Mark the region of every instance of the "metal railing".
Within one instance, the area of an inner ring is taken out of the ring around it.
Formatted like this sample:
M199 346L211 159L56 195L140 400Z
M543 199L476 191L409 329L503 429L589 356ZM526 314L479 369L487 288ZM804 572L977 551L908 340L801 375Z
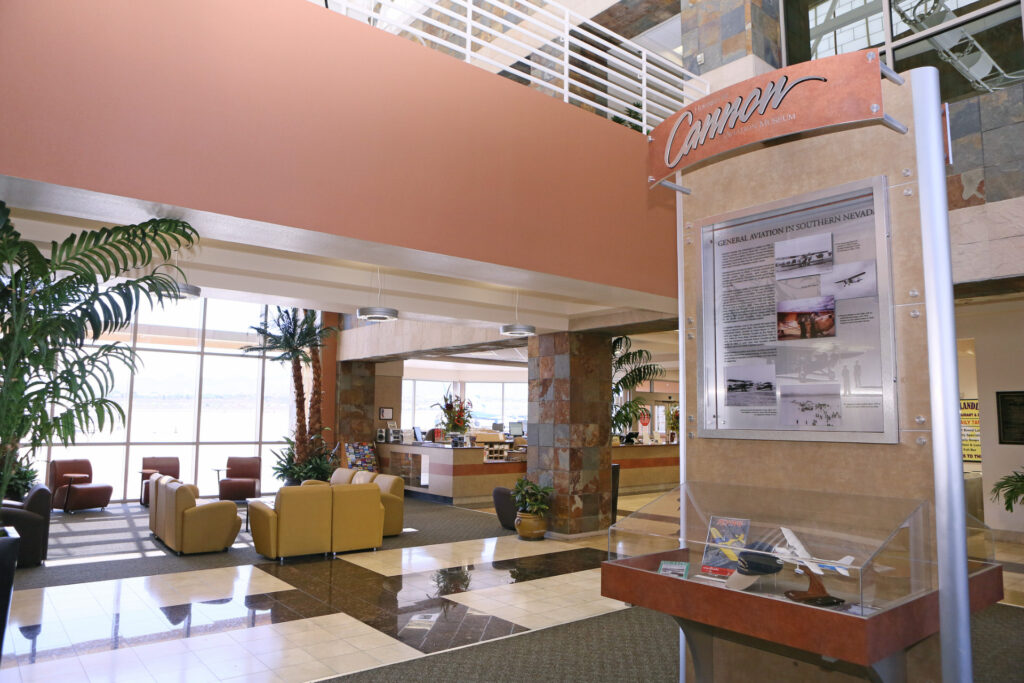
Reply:
M561 5L541 0L438 0L435 4L416 0L322 0L326 8L442 52L638 130L647 133L670 114L708 93L708 83L662 56L653 53Z

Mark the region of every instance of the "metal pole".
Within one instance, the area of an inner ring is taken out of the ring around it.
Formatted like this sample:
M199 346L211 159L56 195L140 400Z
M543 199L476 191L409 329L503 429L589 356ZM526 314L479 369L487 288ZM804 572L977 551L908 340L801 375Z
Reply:
M687 436L686 397L687 385L685 303L684 292L685 288L684 281L685 242L683 193L675 191L676 221L677 265L677 292L679 384L679 418L680 422L678 431L679 453L680 508L679 512L680 532L679 539L681 547L686 547L686 448ZM680 628L678 649L679 661L679 682L685 683L687 647L684 631ZM682 173L677 171L675 175L675 185L681 187Z
M948 683L972 681L965 514L961 452L957 358L942 125L940 115L939 73L935 67L922 67L910 71L913 101L926 306L934 475L943 681Z

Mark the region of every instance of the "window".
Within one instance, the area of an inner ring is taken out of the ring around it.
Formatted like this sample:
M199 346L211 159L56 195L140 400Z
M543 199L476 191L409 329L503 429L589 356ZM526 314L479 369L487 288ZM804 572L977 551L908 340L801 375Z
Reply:
M787 63L791 64L877 46L883 60L899 72L924 65L939 68L942 97L951 100L975 94L999 90L1024 80L1024 41L1021 28L1021 6L1018 0L785 0L785 32Z
M115 390L109 395L126 411L126 424L109 431L79 435L75 446L46 448L37 454L37 469L42 479L50 459L89 458L94 469L94 480L114 486L114 500L138 498L143 457L154 456L178 457L182 481L198 484L201 496L217 494L216 468L222 468L228 456L262 456L263 492L272 493L278 487L271 470L275 460L270 450L284 446L283 437L293 432L294 409L290 366L241 350L259 342L251 327L265 320L266 306L210 299L187 299L140 311L133 328L118 333L115 338L136 348L140 365L134 375L126 368L115 367Z

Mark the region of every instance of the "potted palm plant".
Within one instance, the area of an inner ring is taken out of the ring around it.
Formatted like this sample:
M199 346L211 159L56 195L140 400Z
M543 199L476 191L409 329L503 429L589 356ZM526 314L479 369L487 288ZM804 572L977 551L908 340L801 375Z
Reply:
M651 353L645 349L632 349L632 340L627 336L619 336L612 339L613 376L613 398L611 428L612 433L626 433L634 423L644 416L649 416L649 411L642 399L633 396L634 390L641 385L664 376L665 372L661 364L653 363Z
M1015 504L1019 505L1024 503L1024 469L1003 476L995 482L991 490L992 500L998 502L1001 497L1006 510L1012 513Z
M328 337L335 332L335 328L325 327L317 321L316 311L304 309L301 315L298 308L279 308L272 324L251 326L261 340L259 344L243 348L244 352L273 353L271 360L289 363L291 367L296 415L294 440L285 438L289 445L281 452L293 451L293 465L304 466L316 447L316 440L323 444L323 428L321 414L322 390L320 349ZM311 366L312 376L307 424L306 400L302 374L303 365ZM276 453L279 466L283 461L282 456Z
M0 201L0 457L0 499L16 479L17 463L26 461L38 449L54 442L72 446L78 433L108 428L125 419L123 408L107 397L112 389L115 366L137 367L133 349L121 343L96 343L102 335L128 327L144 299L154 304L179 298L180 269L168 264L177 250L194 245L199 235L186 221L157 218L140 224L83 231L51 244L48 256L14 229L6 203ZM6 627L17 547L9 538L0 538L0 612ZM156 268L147 274L136 275L156 263Z
M524 477L517 480L512 490L512 497L517 509L517 516L514 524L520 538L527 540L542 539L547 531L547 522L545 514L550 508L549 502L553 487L544 487Z

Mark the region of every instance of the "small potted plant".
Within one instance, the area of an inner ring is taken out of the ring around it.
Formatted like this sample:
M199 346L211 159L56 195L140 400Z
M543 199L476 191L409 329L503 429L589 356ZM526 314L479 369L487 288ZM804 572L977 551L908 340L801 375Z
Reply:
M680 430L680 409L679 405L673 405L668 408L666 416L666 427L669 433L669 439L670 443L676 443Z
M547 529L547 522L545 514L549 509L550 496L553 491L553 487L542 487L524 477L516 481L511 494L517 509L517 516L514 523L519 537L525 540L534 540L543 538Z
M1012 513L1015 504L1024 504L1024 468L1019 471L1014 471L1010 474L1005 475L996 481L991 490L992 500L998 502L1001 497L1006 510Z

